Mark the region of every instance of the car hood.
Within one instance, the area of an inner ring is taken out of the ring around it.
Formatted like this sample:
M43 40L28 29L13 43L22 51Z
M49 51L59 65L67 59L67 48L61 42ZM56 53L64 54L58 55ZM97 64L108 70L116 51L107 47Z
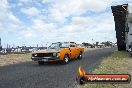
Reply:
M47 49L43 50L35 51L32 53L48 53L59 52L60 49Z

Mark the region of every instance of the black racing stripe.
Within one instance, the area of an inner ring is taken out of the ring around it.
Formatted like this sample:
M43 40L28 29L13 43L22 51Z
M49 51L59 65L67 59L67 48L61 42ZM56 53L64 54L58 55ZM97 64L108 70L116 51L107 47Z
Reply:
M71 49L69 47L70 54L70 58L71 56Z

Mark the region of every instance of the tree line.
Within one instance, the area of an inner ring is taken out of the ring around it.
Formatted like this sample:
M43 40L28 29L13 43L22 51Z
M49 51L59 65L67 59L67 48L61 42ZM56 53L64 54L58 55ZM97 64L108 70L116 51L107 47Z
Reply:
M99 42L96 42L92 44L90 43L83 42L82 45L85 46L95 47L96 46L106 46L104 47L109 46L107 47L112 46L112 42L111 41L107 41L105 42L101 42L99 45Z

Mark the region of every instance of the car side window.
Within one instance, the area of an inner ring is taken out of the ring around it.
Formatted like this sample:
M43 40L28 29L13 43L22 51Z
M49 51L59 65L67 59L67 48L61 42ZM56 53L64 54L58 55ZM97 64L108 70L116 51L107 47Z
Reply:
M75 47L75 45L70 45L70 47Z

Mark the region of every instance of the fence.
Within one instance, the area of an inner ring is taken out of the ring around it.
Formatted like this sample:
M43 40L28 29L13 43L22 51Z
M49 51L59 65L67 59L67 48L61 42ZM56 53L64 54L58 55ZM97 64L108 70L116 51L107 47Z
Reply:
M5 48L0 51L0 55L13 54L21 54L30 53L34 51L46 49L46 47L21 47L17 48Z

